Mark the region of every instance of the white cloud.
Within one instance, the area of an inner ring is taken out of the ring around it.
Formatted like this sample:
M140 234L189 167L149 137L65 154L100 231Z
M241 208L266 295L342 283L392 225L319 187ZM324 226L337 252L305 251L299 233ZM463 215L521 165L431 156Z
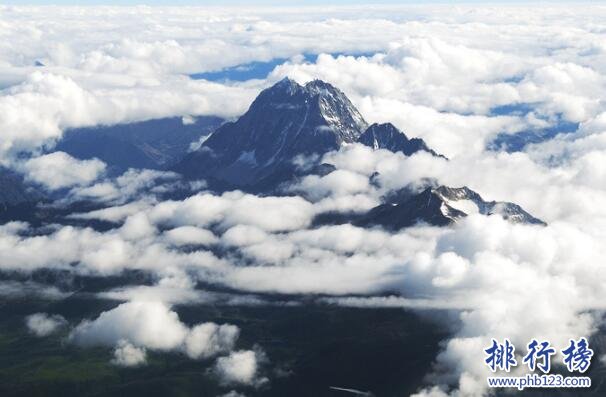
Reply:
M214 368L215 372L223 383L228 384L234 384L253 385L258 382L263 382L263 379L258 379L259 363L258 353L249 349L248 351L237 351L233 352L228 356L218 358Z
M295 306L299 305L299 301L284 301L268 300L262 297L250 294L234 293L227 293L196 289L193 280L185 281L177 276L164 278L155 285L150 286L140 285L121 287L98 293L97 296L104 299L109 299L126 302L131 301L160 301L167 304L180 305L216 304L232 306ZM229 330L229 327L218 326Z
M234 390L233 390L229 392L218 397L245 397L245 395L241 393L237 392Z
M28 179L43 185L53 190L75 186L82 186L87 185L99 178L105 171L106 167L105 163L97 159L87 160L78 160L63 152L56 152L45 155L28 160L23 166Z
M112 359L112 363L119 366L128 367L133 367L141 365L145 363L147 359L146 354L146 350L143 348L139 348L123 340L119 341L114 351L114 358Z
M129 216L125 221L123 225L120 229L121 236L128 240L136 240L155 235L156 229L152 223L149 220L146 214L140 211L139 213Z
M180 176L175 173L145 169L130 169L117 177L103 179L90 186L82 187L78 187L71 189L64 201L68 202L71 200L83 200L112 203L115 204L123 204L129 200L140 200L144 203L147 201L153 201L153 194L166 192L172 188L183 187L180 183ZM102 210L94 214L98 214L97 219L103 219L107 214ZM130 212L129 207L124 207L127 213ZM110 221L113 219L105 218Z
M228 352L233 349L236 341L239 335L239 331L238 327L231 325L219 325L212 323L206 323L197 325L191 329L185 340L185 350L188 356L195 359L211 357L219 353Z
M225 228L241 224L255 226L264 230L271 231L294 230L309 225L313 216L313 205L300 197L260 197L235 191L218 196L210 194L199 194L188 198L182 201L169 201L158 204L151 212L151 219L158 223L173 225L209 226L218 222Z
M369 190L369 181L367 177L347 170L337 170L321 177L314 175L305 177L297 187L308 195L313 199L318 200L330 195L338 196L351 195Z
M433 386L433 387L426 389L420 391L420 392L412 394L411 397L446 397L449 395L443 389L437 386Z
M172 244L177 246L188 245L210 245L218 242L218 238L210 231L192 226L180 226L182 227L175 228L165 232L164 237Z
M69 296L69 292L64 292L55 286L40 284L35 282L29 281L22 282L18 281L0 281L0 297L7 299L18 299L35 296L48 300L58 300Z
M88 83L83 81L80 72L61 69L53 73L37 71L30 74L22 83L0 93L0 113L8 116L3 118L0 127L6 132L0 139L0 152L12 156L21 151L34 151L45 145L50 145L62 136L63 129L76 127L93 126L99 124L111 124L186 114L214 114L226 116L233 116L243 111L247 100L253 99L254 91L235 87L228 87L202 81L193 81L183 77L165 77L162 82L158 81L139 84L136 78L126 77L129 82L101 81L86 76ZM231 100L222 105L215 98L226 98L234 94ZM227 103L241 103L235 107L226 106Z
M268 234L258 227L246 225L237 225L228 229L221 237L222 242L229 246L246 246L261 243L268 238Z
M163 283L164 278L157 285L149 286L142 285L134 286L120 287L97 294L102 298L127 302L132 300L139 301L160 301L169 304L191 304L208 303L213 301L213 297L208 293L192 289L193 284L173 285Z
M149 207L149 203L143 201L135 201L122 205L110 207L92 211L86 213L72 214L68 217L75 219L97 219L115 223L124 221L128 216L133 215Z
M192 359L205 358L231 351L235 345L239 335L239 328L229 324L219 325L212 323L204 323L196 325L191 328L181 322L177 313L164 303L157 301L138 300L121 304L115 308L100 314L95 320L82 322L72 330L69 337L70 341L79 345L88 346L100 345L105 346L116 346L114 362L120 365L137 365L145 362L145 349L164 351L182 351Z
M172 350L180 347L188 333L188 328L179 319L178 314L161 302L129 302L120 305L112 310L101 313L97 319L80 323L70 334L70 340L80 345L104 345L111 346L123 339L136 345L158 350Z
M26 324L29 331L33 334L38 337L44 337L49 335L55 332L68 323L65 318L59 315L51 315L44 313L36 313L26 317Z

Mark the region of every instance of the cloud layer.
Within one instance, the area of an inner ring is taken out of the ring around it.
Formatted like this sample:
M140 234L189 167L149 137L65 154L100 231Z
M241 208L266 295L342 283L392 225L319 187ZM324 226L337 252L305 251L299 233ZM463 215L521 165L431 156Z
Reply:
M209 323L186 325L170 304L210 299L194 288L197 282L214 283L241 291L332 295L322 302L357 307L391 307L458 310L461 326L453 329L420 396L480 396L487 393L481 350L491 338L509 338L522 345L532 338L550 339L553 344L593 333L603 322L595 313L604 308L603 243L606 233L606 135L606 82L605 9L598 6L492 6L364 7L340 7L325 9L80 8L1 7L0 28L5 39L0 44L0 162L50 190L66 190L65 202L84 199L105 203L105 209L71 215L72 220L104 220L115 226L107 231L59 223L37 233L27 222L0 225L0 270L27 274L45 268L101 277L138 269L151 274L156 285L109 291L105 295L125 302L91 320L82 321L70 332L70 340L82 346L99 345L114 348L114 364L124 366L143 365L149 352L177 352L199 360L217 356L212 372L227 386L256 386L264 383L259 368L264 359L259 351L235 350L239 327ZM343 89L369 122L390 122L449 157L449 161L420 153L410 157L353 144L322 158L337 169L328 175L306 177L287 189L290 197L257 196L240 192L217 194L205 191L203 182L186 187L176 174L133 169L118 177L106 176L106 165L97 160L78 161L63 153L48 153L66 129L171 116L219 115L230 119L244 112L258 91L286 75L302 82L319 77ZM314 217L325 212L364 211L378 204L384 195L428 176L450 186L469 186L488 200L512 200L549 224L545 227L513 225L496 216L470 216L451 228L415 227L396 233L347 225L313 226ZM486 151L486 144L498 134L552 128L558 133L562 122L579 123L579 131L533 145L518 153ZM215 82L189 79L190 74L276 58L288 59L262 80ZM60 317L38 313L27 318L26 325L35 336L48 335L66 324ZM197 191L190 198L161 201L159 194L176 187ZM17 297L20 284L2 283L0 293ZM312 62L303 60L303 53L323 54Z

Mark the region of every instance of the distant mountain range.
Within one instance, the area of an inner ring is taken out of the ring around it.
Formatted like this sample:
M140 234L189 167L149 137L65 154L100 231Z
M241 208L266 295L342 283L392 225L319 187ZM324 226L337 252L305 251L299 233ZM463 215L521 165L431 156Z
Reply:
M362 227L374 227L379 226L385 229L395 231L418 224L424 224L434 226L449 226L472 214L491 215L498 215L513 223L540 225L546 225L545 222L531 215L518 205L510 202L486 201L476 192L466 187L453 188L438 184L436 180L426 178L420 181L388 194L382 199L383 203L367 211L360 213L342 213L328 212L317 215L314 221L315 226L347 223Z
M194 119L168 118L120 125L75 129L67 132L55 148L80 159L98 158L107 163L113 173L118 174L129 168L143 168L173 170L192 180L204 179L210 189L218 192L237 189L259 194L280 194L282 184L295 182L305 175L323 176L335 171L335 166L320 162L323 155L349 144L358 143L376 150L383 149L409 156L419 152L443 158L420 138L410 138L390 123L369 125L343 92L325 81L313 80L302 86L288 77L261 92L244 115L229 123L215 117L199 117ZM442 226L451 224L473 213L487 215L498 214L512 222L534 224L545 224L517 205L507 202L486 201L477 193L467 187L455 188L442 186L430 179L385 195L382 204L363 214L320 214L314 223L350 223L364 227L380 226L387 229L396 230L419 223ZM22 177L6 169L0 169L0 203L5 209L26 204L27 209L42 196L25 184Z

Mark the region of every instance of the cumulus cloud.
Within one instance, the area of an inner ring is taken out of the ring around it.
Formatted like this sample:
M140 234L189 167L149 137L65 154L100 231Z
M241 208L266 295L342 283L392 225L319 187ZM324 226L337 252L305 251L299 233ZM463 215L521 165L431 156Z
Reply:
M123 225L120 229L121 236L128 240L134 240L141 239L148 236L153 236L156 232L154 225L150 222L145 213L139 212L139 213L129 216L125 221Z
M36 313L26 317L25 321L28 329L31 333L38 337L44 337L49 335L57 331L61 328L65 326L67 322L64 317L57 315L50 315L46 313Z
M80 323L70 334L70 338L74 343L82 345L100 345L113 346L121 340L127 340L137 345L159 350L170 350L178 348L183 342L188 332L187 327L180 321L176 312L171 311L169 307L159 302L128 302L120 305L112 310L102 313L97 319Z
M337 170L321 177L314 175L305 177L297 188L304 192L313 199L317 200L329 196L338 196L351 195L369 190L369 182L368 178L357 173L346 170Z
M128 367L133 367L141 365L146 362L146 350L143 348L139 348L123 340L120 340L114 351L114 358L112 359L112 363L119 366Z
M185 350L188 356L195 359L211 357L219 353L226 352L232 350L238 337L239 333L238 327L231 325L219 325L211 323L197 325L191 329L185 340Z
M160 194L178 188L188 187L181 183L179 175L169 172L150 170L129 169L120 176L113 178L107 178L99 180L95 183L88 186L79 187L75 187L70 190L67 196L63 201L68 203L72 201L82 200L109 203L116 205L124 204L128 201L137 200L144 202L148 200L156 194ZM127 206L123 208L126 212L133 206ZM101 209L97 214L106 214ZM105 218L111 221L113 219Z
M120 365L138 365L145 361L145 349L164 351L182 351L192 359L207 358L223 352L229 352L234 346L239 334L238 327L231 325L219 325L212 323L199 324L191 328L181 322L177 313L164 303L157 301L131 301L120 305L115 308L100 314L95 320L82 322L71 331L69 339L73 343L84 346L116 346L114 361Z
M210 231L192 226L182 226L169 230L164 233L165 238L172 244L179 246L186 245L210 245L218 242L218 238Z
M26 173L27 178L48 188L53 190L75 186L82 186L87 185L99 178L105 170L106 166L102 161L96 159L88 160L78 160L63 152L56 152L27 160L23 167Z
M234 390L233 390L229 392L218 397L244 397L245 395L241 393L237 392Z
M221 241L228 246L246 246L261 243L268 238L268 234L263 230L257 227L248 225L237 225L230 228L222 234Z
M228 384L257 385L266 382L266 378L259 379L258 374L260 362L259 353L251 350L242 351L231 352L228 356L219 357L214 367L214 371L220 379L222 383Z
M151 236L136 229L138 239L132 239L136 236L126 234L120 229L103 233L87 228L83 229L71 226L60 227L48 234L37 236L20 235L14 230L0 226L0 268L5 271L31 272L37 269L44 268L60 269L85 274L103 275L118 274L128 269L136 269L157 272L161 275L170 275L174 271L187 269L200 270L223 267L225 262L208 251L183 252L169 249L161 238ZM44 256L36 254L41 250L45 252ZM75 267L71 266L75 263L80 263Z
M309 225L314 214L312 204L299 197L261 197L236 191L217 196L212 194L199 194L188 198L182 201L166 201L159 204L151 211L151 217L156 223L180 226L188 225L204 227L220 223L221 226L226 228L237 225L250 225L269 231L295 230Z

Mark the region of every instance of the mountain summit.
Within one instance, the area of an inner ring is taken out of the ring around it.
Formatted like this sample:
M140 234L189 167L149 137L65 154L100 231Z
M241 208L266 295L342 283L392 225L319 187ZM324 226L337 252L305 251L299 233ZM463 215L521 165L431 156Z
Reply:
M409 156L419 151L425 151L435 156L439 156L443 157L428 147L424 140L417 138L413 138L409 139L405 134L390 123L377 124L373 124L359 137L358 142L374 149L386 149L395 152L402 152L404 155Z
M293 177L297 171L297 165L302 159L320 156L330 151L337 150L343 145L358 142L360 137L367 133L368 126L363 117L343 92L330 84L320 80L314 80L302 85L286 77L268 89L263 90L253 102L247 112L234 122L225 123L212 134L199 149L186 157L173 169L189 178L203 178L225 186L254 190L266 189ZM408 145L406 151L427 150L423 141L408 140L404 134L396 130ZM375 131L380 137L385 134L381 131ZM401 149L396 145L396 151Z
M294 169L293 160L299 156L320 155L329 151L338 149L342 144L355 142L367 126L363 118L346 96L339 90L330 84L317 80L311 81L303 86L290 79L286 78L260 93L251 105L247 112L236 121L227 123L216 130L199 150L189 155L175 169L188 177L212 178L238 187L254 185L278 173L284 173L284 168Z

